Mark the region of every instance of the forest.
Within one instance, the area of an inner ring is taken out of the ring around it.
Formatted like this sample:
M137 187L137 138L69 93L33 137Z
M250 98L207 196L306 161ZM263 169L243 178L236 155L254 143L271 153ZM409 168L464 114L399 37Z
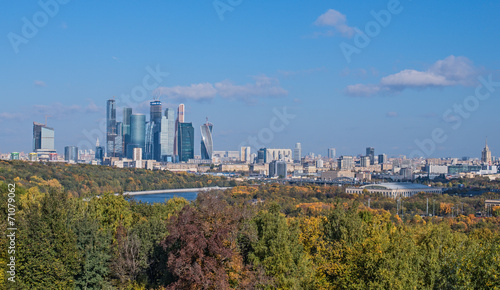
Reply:
M92 175L84 169L68 169L63 166L37 171L21 168L18 173L11 167L3 166L0 183L2 232L6 232L8 183L16 183L16 283L6 281L6 271L0 273L0 288L15 289L339 289L492 289L500 287L500 209L495 207L493 217L477 217L473 214L484 206L484 198L499 198L496 192L474 197L421 194L405 199L399 206L396 200L374 195L347 195L342 187L308 186L295 186L276 184L240 185L224 191L218 190L202 193L191 203L181 198L173 198L164 203L149 204L130 200L125 196L112 194L115 189L106 192L104 174L116 175L121 183L133 175L134 180L153 180L157 177L135 177L136 172L110 173L103 167L101 174ZM84 192L69 178L86 173L85 184L102 183L96 192ZM191 184L207 182L203 176L183 176L185 182ZM181 183L180 177L170 173L162 173L168 179L166 184ZM0 267L5 270L9 255L5 249L0 254ZM435 216L427 216L427 199L435 203ZM6 235L0 237L0 248L6 249L8 245ZM460 207L460 212L451 212ZM228 182L222 179L214 182Z
M59 182L66 192L76 197L84 197L102 193L119 193L127 191L137 191L167 189L190 188L195 188L215 186L223 187L236 185L236 183L223 177L204 175L198 175L182 172L176 173L169 171L155 171L142 169L122 168L115 168L107 166L99 166L84 164L48 163L17 161L8 161L0 160L0 181L18 182L26 188L37 186L44 186L56 181Z

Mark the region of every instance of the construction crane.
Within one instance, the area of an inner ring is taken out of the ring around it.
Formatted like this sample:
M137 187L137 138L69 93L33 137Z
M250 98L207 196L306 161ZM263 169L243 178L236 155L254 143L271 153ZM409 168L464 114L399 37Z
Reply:
M45 126L47 126L47 119L48 117L52 117L53 116L45 115Z

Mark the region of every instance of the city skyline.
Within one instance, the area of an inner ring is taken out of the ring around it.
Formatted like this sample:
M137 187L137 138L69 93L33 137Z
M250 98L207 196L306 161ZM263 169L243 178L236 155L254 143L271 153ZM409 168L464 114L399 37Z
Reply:
M262 146L269 148L292 148L297 143L302 143L302 151L326 155L328 148L336 148L337 156L362 154L368 145L389 156L408 155L418 149L426 157L480 157L486 135L492 156L500 156L500 137L494 129L498 125L493 118L500 103L498 89L500 62L497 57L499 19L494 15L500 4L492 1L447 4L427 1L363 1L355 3L335 3L320 1L303 5L279 1L275 3L246 2L225 13L223 21L211 3L168 3L119 5L97 2L102 11L90 10L81 3L73 2L60 6L58 12L25 43L19 44L17 54L7 36L0 44L7 74L0 81L6 98L0 111L0 152L31 152L31 125L49 116L47 125L56 131L55 149L61 154L66 146L93 147L97 137L106 144L105 101L115 94L118 108L133 107L135 113L149 114L149 102L156 97L167 107L175 107L184 102L191 122L197 127L208 117L217 127L213 134L215 150L238 150L243 143L270 127L270 122L280 114L294 115ZM36 3L21 3L3 13L6 25L0 28L4 35L15 33L22 36L23 17L31 21L35 12L44 10ZM374 22L380 23L378 33L372 32L368 44L347 59L341 48L343 43L355 47L356 27L365 32ZM195 131L195 155L200 155L201 136ZM137 101L129 96L146 89L146 95ZM440 137L441 143L432 140L435 129ZM474 95L488 93L492 91L489 99ZM91 32L97 29L101 31L96 39ZM116 119L123 120L120 108ZM134 17L139 12L148 18ZM53 47L64 48L62 53ZM389 3L398 4L389 9ZM112 15L103 11L115 11Z

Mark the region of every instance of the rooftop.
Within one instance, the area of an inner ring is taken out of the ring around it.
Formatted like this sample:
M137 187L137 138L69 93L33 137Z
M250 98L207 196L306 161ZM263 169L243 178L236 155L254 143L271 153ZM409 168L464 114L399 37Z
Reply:
M414 190L423 189L427 189L430 187L422 184L408 183L381 183L379 184L371 184L362 186L359 188L366 189L385 189L390 190L407 189Z

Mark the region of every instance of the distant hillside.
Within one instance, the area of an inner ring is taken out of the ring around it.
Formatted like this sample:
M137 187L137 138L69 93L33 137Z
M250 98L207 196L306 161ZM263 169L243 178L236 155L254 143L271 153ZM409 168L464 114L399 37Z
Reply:
M198 175L186 173L176 173L168 171L155 171L140 169L118 168L81 164L49 163L30 162L20 161L0 161L0 179L10 183L15 180L27 188L45 184L52 181L60 183L64 188L77 196L84 196L90 194L98 194L106 192L116 192L150 190L184 188L193 188L211 186L234 186L236 182L227 180L225 177L218 177L206 175Z

